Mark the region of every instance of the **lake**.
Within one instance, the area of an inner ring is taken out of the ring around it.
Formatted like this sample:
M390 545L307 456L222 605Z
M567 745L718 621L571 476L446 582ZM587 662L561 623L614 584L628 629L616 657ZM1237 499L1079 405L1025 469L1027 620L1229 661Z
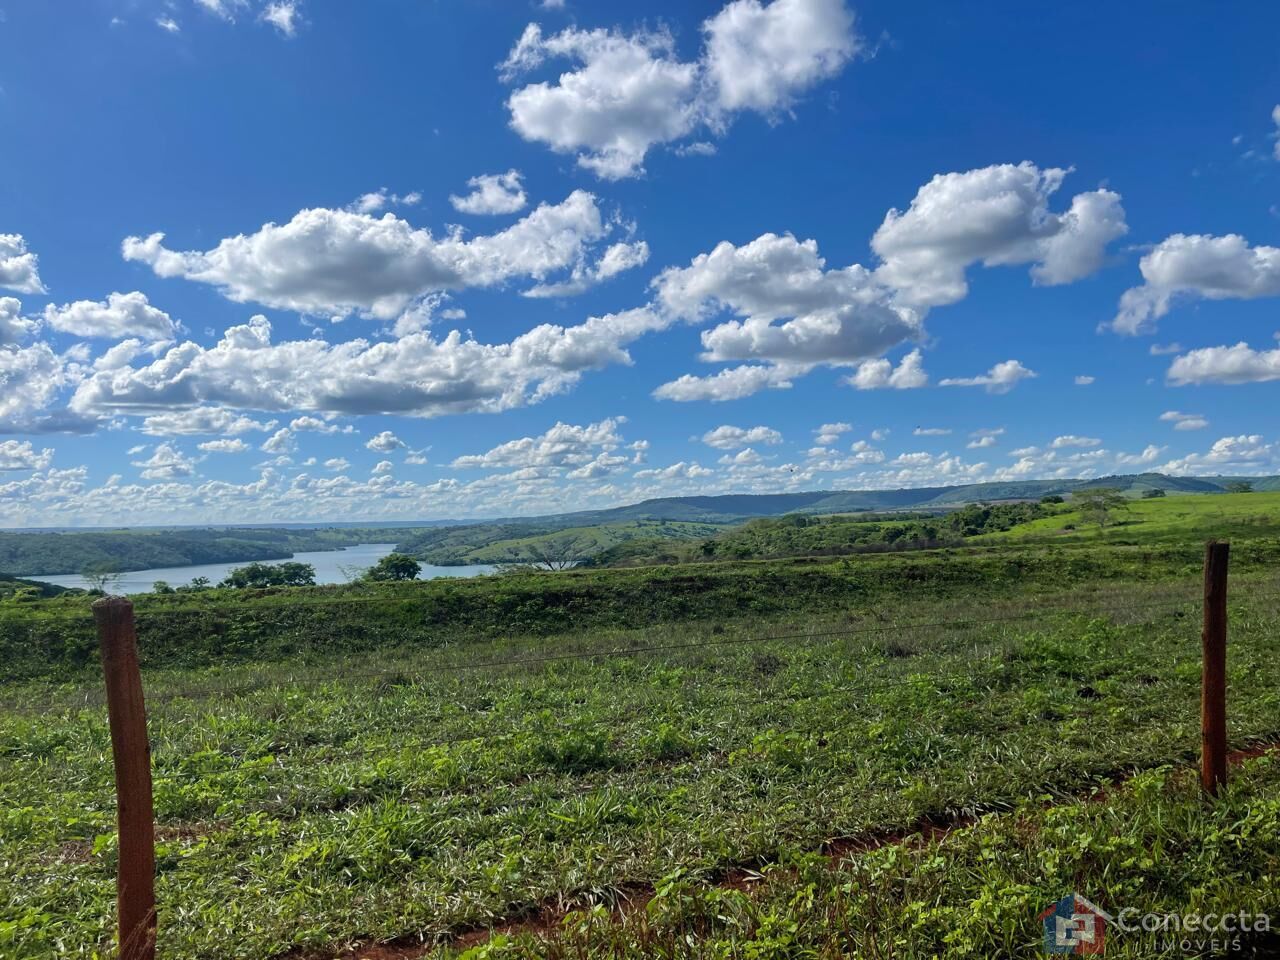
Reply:
M350 579L344 571L363 570L394 550L395 544L359 544L339 550L295 553L291 561L310 564L315 568L317 584L345 583ZM109 592L120 594L151 593L155 581L164 581L175 587L189 583L194 577L206 577L214 586L225 577L231 569L247 565L250 561L195 565L125 572L109 587ZM440 577L469 577L491 573L495 568L489 565L441 566L423 564L419 579L432 579ZM70 575L23 575L23 579L36 580L61 586L88 589L88 584L80 574ZM277 563L285 561L261 561L268 563Z

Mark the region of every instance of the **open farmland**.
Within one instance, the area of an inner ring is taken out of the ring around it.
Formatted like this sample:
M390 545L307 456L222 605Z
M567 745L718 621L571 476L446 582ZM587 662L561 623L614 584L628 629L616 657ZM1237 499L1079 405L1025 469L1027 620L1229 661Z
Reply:
M332 957L349 945L392 941L399 956L673 956L1008 955L1035 949L1039 908L1071 889L1098 889L1134 905L1170 910L1231 902L1280 911L1280 889L1262 882L1280 863L1280 779L1265 758L1221 804L1205 807L1175 768L1194 762L1199 746L1199 543L1193 537L1150 544L1027 544L814 561L699 565L696 578L681 568L581 571L399 585L142 598L137 606L155 774L161 955L199 958ZM0 714L0 835L7 868L0 880L0 956L93 958L107 950L114 898L114 806L105 715L83 598L64 596L1 607L9 673ZM1236 748L1280 740L1280 542L1266 529L1232 548L1230 739ZM961 828L923 844L909 840L925 823ZM1133 940L1116 955L1152 956L1153 942ZM1155 770L1083 803L1097 785ZM538 916L491 939L474 932Z

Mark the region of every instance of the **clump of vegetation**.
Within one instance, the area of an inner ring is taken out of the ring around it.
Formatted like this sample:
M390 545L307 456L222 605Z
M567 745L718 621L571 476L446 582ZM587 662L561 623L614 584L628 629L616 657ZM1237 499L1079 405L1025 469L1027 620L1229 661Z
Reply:
M315 566L298 562L286 562L279 564L252 563L246 566L232 569L219 586L239 589L296 586L315 586Z
M798 514L752 520L700 541L684 544L657 541L637 542L606 550L592 560L597 566L634 565L645 563L686 563L802 556L824 556L926 549L962 545L967 538L991 532L1003 531L1047 515L1050 511L1040 503L971 504L949 512L924 516L914 513L814 516Z
M1128 510L1128 501L1116 488L1098 487L1076 492L1072 497L1072 504L1079 516L1087 523L1095 524L1101 528L1106 526L1113 521L1115 514Z
M413 558L404 554L393 552L381 558L363 574L364 578L372 582L396 582L416 580L421 571L421 565Z

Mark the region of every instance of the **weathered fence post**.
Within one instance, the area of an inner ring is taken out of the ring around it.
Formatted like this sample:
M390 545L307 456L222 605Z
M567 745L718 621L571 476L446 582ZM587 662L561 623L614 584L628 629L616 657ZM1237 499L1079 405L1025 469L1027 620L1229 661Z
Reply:
M94 602L93 609L99 637L102 664L105 678L117 800L118 846L117 907L120 960L154 960L157 927L154 888L154 829L150 753L132 604L128 599L108 596Z
M1203 790L1214 796L1227 781L1226 665L1227 621L1227 586L1229 555L1229 542L1209 541L1206 545L1204 568L1204 598L1202 648L1203 657L1202 678L1202 760L1201 775Z

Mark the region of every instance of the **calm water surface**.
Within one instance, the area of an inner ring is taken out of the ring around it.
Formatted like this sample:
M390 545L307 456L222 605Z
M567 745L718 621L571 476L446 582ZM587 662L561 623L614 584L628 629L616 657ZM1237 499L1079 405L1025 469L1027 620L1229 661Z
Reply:
M339 550L295 553L291 561L311 564L315 568L317 584L344 583L394 550L395 544L359 544ZM110 588L110 592L128 594L151 592L155 581L164 581L175 587L188 583L195 577L206 577L215 586L234 568L247 565L250 561L207 564L124 572ZM430 579L441 577L469 577L491 573L495 568L489 565L439 566L423 564L419 579ZM87 583L81 575L23 575L24 579L37 580L66 587L89 588ZM268 563L277 563L285 561L261 561Z

